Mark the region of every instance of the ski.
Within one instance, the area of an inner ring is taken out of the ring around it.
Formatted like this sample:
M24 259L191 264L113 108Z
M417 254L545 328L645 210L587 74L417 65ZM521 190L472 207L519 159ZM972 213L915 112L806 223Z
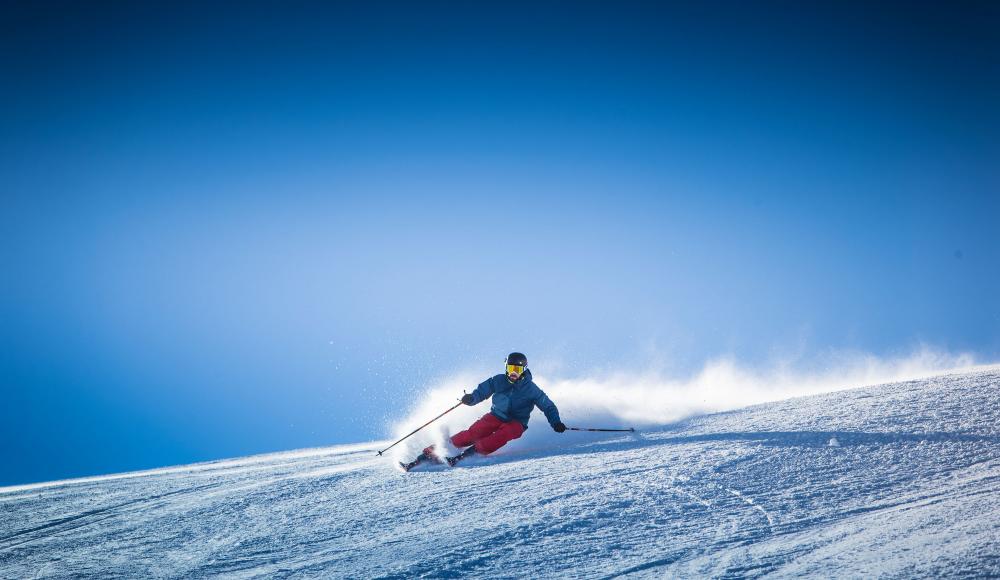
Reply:
M422 462L418 459L409 463L405 463L401 461L397 463L404 472L408 472Z
M398 462L400 468L407 472L411 470L415 467L426 462L430 462L438 464L444 463L439 458L433 455L429 455L425 453L421 453L414 461L407 463L401 462L403 461Z

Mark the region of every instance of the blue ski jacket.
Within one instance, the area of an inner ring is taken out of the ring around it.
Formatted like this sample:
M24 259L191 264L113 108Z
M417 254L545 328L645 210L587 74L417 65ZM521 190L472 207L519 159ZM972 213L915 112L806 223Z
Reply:
M502 421L518 420L527 430L529 417L535 405L544 413L550 425L554 426L561 421L557 407L539 387L533 382L530 370L526 369L523 375L516 382L511 383L505 374L498 374L479 384L472 394L473 398L472 405L478 404L491 396L493 397L491 413Z

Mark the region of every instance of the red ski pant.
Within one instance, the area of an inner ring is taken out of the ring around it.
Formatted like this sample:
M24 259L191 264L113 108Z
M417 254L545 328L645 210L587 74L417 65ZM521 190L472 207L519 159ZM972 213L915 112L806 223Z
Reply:
M451 443L458 448L462 448L474 445L477 453L485 455L495 451L510 441L519 438L526 429L520 422L515 420L506 422L502 421L491 413L487 413L465 430L455 434L451 438ZM431 451L430 446L426 451Z

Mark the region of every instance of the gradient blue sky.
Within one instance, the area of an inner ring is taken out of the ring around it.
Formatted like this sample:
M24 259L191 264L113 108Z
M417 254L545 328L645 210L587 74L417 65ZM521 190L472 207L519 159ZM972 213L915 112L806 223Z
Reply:
M524 350L535 364L570 376L654 364L685 374L712 357L730 355L750 365L844 349L892 357L921 343L990 360L1000 357L1000 11L996 3L879 3L763 2L499 4L283 3L265 4L22 2L0 8L0 224L0 441L0 485L111 472L387 436L385 420L400 415L429 384L458 370L496 373L507 350Z

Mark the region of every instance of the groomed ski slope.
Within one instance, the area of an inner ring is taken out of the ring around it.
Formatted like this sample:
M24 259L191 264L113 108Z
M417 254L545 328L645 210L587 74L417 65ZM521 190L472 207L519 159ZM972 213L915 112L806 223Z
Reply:
M332 447L81 480L0 489L0 577L9 578L92 576L168 577L247 576L282 577L571 577L575 578L704 576L921 577L1000 576L1000 368L798 398L699 417L628 436L567 434L524 446L515 442L492 458L471 460L458 468L435 467L405 474L374 454L380 443ZM532 429L548 429L536 416Z

